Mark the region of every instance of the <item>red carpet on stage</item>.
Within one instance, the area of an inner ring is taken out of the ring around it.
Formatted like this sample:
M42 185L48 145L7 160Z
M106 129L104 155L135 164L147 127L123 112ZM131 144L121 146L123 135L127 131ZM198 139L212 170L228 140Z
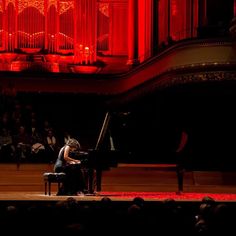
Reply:
M136 197L141 197L145 200L163 200L168 198L172 198L179 201L183 200L184 201L201 201L202 197L209 196L213 198L217 201L236 201L236 194L218 193L183 193L179 195L173 192L101 192L100 195L103 196L112 197L112 199L114 199L121 200L119 199L131 200Z

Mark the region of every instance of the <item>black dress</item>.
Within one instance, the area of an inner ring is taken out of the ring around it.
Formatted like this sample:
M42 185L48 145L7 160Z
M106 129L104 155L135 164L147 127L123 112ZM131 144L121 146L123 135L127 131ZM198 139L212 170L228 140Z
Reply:
M58 155L58 157L54 166L54 171L58 173L59 172L63 172L66 174L66 178L61 189L59 190L58 195L77 195L78 192L83 192L84 190L85 182L84 184L84 179L80 164L69 164L65 161L64 156L65 146L63 147L62 147ZM71 154L70 152L69 156Z

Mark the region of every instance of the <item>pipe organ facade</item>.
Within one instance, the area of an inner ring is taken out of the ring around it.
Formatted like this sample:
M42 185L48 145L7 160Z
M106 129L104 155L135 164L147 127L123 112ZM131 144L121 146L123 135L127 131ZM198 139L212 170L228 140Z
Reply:
M214 8L214 1L208 0L0 0L0 53L35 53L67 55L69 63L82 64L92 64L96 61L103 60L105 56L123 56L127 57L127 64L136 65L145 61L172 44L182 40L223 36L227 35L227 29L236 9L236 0L231 0L225 1L219 0L217 9ZM51 56L50 61L55 60ZM8 54L6 57L8 61Z
M12 52L16 50L32 53L33 52L45 51L47 53L57 53L66 54L71 53L76 55L75 60L79 62L85 60L91 62L96 61L96 40L97 0L38 0L0 0L0 47L1 51Z

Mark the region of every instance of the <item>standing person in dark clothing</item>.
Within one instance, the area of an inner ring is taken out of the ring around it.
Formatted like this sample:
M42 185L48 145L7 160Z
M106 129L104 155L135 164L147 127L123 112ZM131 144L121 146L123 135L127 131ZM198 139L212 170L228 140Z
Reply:
M184 167L186 159L186 146L188 142L188 133L184 130L181 131L180 140L178 146L175 152L176 152L177 160L177 167L176 172L177 170L178 186L178 190L177 194L181 194L183 191L183 185L184 171L185 171Z
M54 167L54 171L57 172L64 172L66 175L66 179L61 189L59 190L58 195L76 195L79 193L83 193L85 183L84 182L83 174L81 168L81 161L73 158L73 153L80 150L80 144L76 139L72 138L71 137L66 143L60 150L56 161Z

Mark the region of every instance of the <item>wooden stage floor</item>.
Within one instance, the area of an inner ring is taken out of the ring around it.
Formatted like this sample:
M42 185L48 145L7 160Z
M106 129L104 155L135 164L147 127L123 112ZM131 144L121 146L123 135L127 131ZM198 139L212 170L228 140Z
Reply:
M104 197L108 197L115 201L130 201L136 196L142 197L147 201L159 201L170 197L180 201L200 201L204 195L211 195L217 199L225 201L236 201L236 173L232 172L208 172L204 171L186 172L184 178L184 193L180 195L176 195L177 187L177 181L176 174L174 170L163 169L159 166L154 164L146 165L142 165L120 164L117 168L113 168L108 171L103 171L102 186L102 191L96 195L72 196L81 201L99 201ZM52 184L52 194L49 196L44 194L44 188L43 173L52 171L53 166L49 164L22 164L19 168L14 164L0 164L0 201L56 201L66 199L70 196L56 196L57 188L57 184Z

